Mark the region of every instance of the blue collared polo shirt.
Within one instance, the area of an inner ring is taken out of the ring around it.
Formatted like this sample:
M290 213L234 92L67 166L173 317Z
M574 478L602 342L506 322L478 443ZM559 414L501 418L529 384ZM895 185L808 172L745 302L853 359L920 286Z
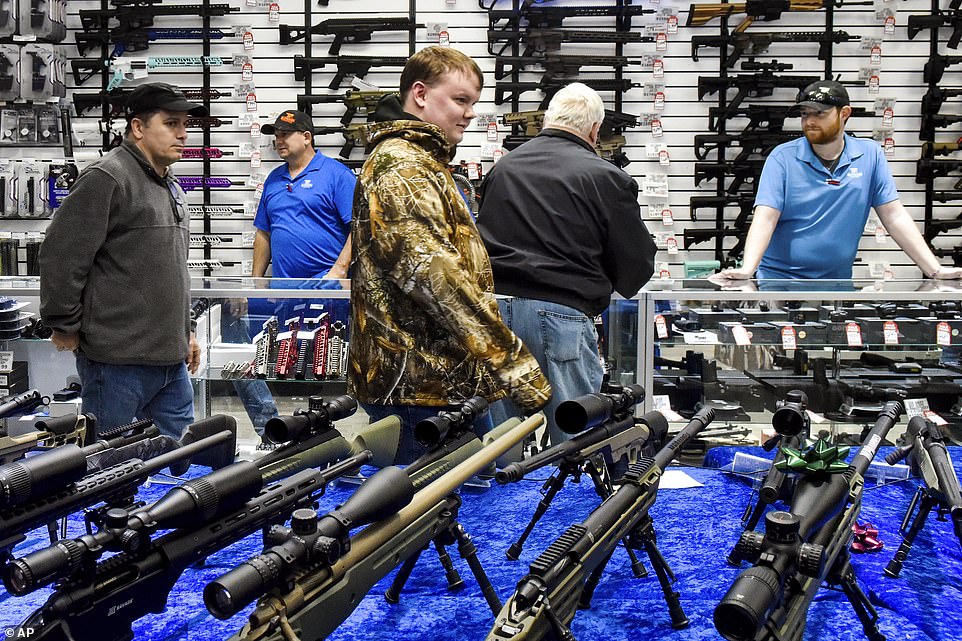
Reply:
M317 152L306 168L295 179L289 175L286 163L274 169L268 176L254 221L254 227L270 234L271 247L272 275L278 278L310 278L323 276L334 264L350 234L351 213L356 177L346 166Z
M776 228L758 269L758 278L851 279L853 264L870 209L894 201L899 197L889 166L877 142L845 135L845 148L833 173L824 167L804 136L777 146L766 159L754 205L766 205L781 212Z

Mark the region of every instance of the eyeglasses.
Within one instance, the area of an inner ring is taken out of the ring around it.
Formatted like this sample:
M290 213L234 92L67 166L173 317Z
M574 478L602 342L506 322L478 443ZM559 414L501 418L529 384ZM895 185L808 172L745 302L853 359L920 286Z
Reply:
M849 101L846 97L828 92L822 91L811 91L799 97L796 102L813 102L830 106L841 107L848 105Z

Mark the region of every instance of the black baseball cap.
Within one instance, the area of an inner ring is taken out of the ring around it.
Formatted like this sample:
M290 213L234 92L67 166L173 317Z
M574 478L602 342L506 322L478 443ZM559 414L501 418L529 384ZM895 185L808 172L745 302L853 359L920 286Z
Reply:
M157 109L175 112L185 112L192 116L208 116L208 109L201 104L189 101L180 89L167 83L149 83L137 87L129 94L124 104L125 116L128 122L140 114Z
M266 135L274 135L276 131L291 131L314 132L313 122L310 116L303 112L288 110L281 113L277 118L273 124L266 124L261 128L261 132Z
M844 107L850 104L849 95L843 85L838 82L829 80L822 80L810 84L799 92L794 109L799 110L805 107L821 111L834 107Z

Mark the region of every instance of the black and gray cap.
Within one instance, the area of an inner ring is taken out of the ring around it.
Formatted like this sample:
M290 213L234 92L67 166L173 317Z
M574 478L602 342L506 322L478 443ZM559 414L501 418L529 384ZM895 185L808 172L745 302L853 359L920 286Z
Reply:
M829 80L822 80L810 84L799 92L794 109L798 110L805 107L821 111L833 107L844 107L850 104L849 96L844 86L838 82Z
M158 109L174 112L185 112L192 116L208 116L208 110L204 105L189 101L178 87L165 83L149 83L137 87L129 94L124 104L125 119L129 122L138 115Z

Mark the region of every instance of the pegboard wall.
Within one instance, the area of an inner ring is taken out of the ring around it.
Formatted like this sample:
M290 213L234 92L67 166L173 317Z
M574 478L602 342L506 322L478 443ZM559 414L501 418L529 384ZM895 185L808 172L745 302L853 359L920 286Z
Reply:
M923 68L934 54L956 54L949 46L954 28L922 29L909 39L909 16L931 16L940 5L918 0L842 3L825 10L818 1L792 3L813 10L785 12L773 21L756 20L743 34L771 34L770 47L756 35L732 67L722 57L724 48L709 41L735 30L746 16L737 13L689 27L689 4L643 3L652 12L625 20L609 16L564 17L562 28L614 31L616 25L642 36L639 43L562 43L558 54L625 57L631 64L614 67L584 66L578 74L581 79L617 79L632 85L623 93L600 91L608 108L640 117L638 126L625 128L623 153L631 162L624 169L639 181L643 215L660 248L658 260L662 277L683 277L686 262L729 258L738 238L710 231L745 227L737 202L751 202L751 189L732 199L736 205L691 209L691 198L717 197L726 190L710 179L695 185L697 163L733 168L749 121L736 116L715 131L709 129L710 114L728 109L737 91L707 93L714 77L753 76L756 80L738 80L750 95L743 105L790 105L797 90L778 81L766 91L765 78L740 69L742 63L774 66L777 78L834 77L847 84L854 106L872 114L851 118L847 130L861 137L876 137L886 150L903 201L920 225L956 219L961 201L951 201L955 177L939 177L928 187L915 181L922 140L954 143L962 133L955 121L962 121L962 101L947 90L962 85L962 64L945 66L942 79L923 78ZM107 112L94 94L110 83L126 89L146 81L169 81L208 99L215 125L191 130L188 146L214 150L176 164L177 175L194 177L191 268L196 275L249 275L258 186L278 162L269 137L251 134L282 110L295 107L300 94L343 95L351 86L350 74L337 89L328 88L336 72L333 63L295 76L294 56L328 58L333 37L302 31L327 19L401 18L419 25L413 30L375 30L368 41L344 43L335 57L346 63L351 56L380 57L355 88L396 90L400 68L395 60L440 40L472 56L484 71L485 81L476 121L459 148L457 158L486 173L511 127L496 123L502 113L537 109L544 95L534 89L496 106L496 51L504 46L506 55L524 53L525 44L509 38L488 47L492 18L475 0L382 0L376 3L353 0L299 1L228 0L229 9L156 16L152 26L169 38L152 38L101 68L115 44L83 36L97 29L81 22L83 11L118 11L113 4L74 0L66 4L66 38L55 47L66 57L64 98L50 100L70 111L74 159L82 169L116 134L103 124ZM917 277L919 273L872 216L863 235L855 275ZM20 243L19 273L28 273L27 242L38 238L48 222L43 213L19 218L8 211L0 222L1 234ZM3 162L63 164L64 147L9 144L0 147L0 176ZM930 87L943 89L940 126L920 140L922 97ZM345 105L336 102L311 105L316 127L340 127ZM961 230L948 223L932 239L949 264ZM317 150L334 158L345 149L344 134L333 131L316 136ZM727 155L696 145L696 137L720 133L729 135ZM845 32L830 43L781 41L787 34ZM532 7L621 6L627 1L559 2L532 3ZM539 83L544 73L536 63L503 79ZM755 158L761 158L777 135L758 129ZM526 4L524 0L495 0L494 10L510 10ZM784 120L784 132L800 132L798 118ZM21 38L6 36L6 46L30 46ZM363 159L363 146L349 152L352 160ZM217 4L184 0L184 4L213 7ZM206 66L196 64L198 56L209 56ZM694 61L692 39L700 44ZM546 163L564 163L564 158L549 158ZM86 111L73 108L86 100ZM936 156L941 163L955 156ZM294 43L281 45L282 35Z

